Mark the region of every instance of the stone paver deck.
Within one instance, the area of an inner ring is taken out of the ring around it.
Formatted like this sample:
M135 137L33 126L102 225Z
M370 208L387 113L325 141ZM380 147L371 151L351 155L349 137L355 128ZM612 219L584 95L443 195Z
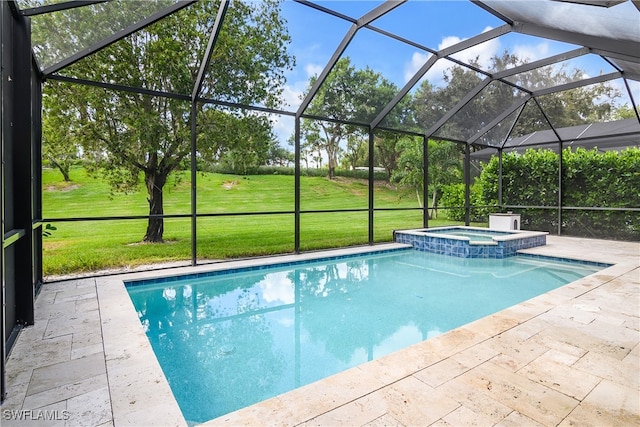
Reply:
M550 236L546 245L525 252L616 264L597 273L487 317L392 354L211 421L206 425L433 425L437 426L488 425L505 426L640 425L640 244ZM7 397L0 410L2 426L152 426L186 425L144 334L121 280L130 278L176 274L187 269L73 280L44 285L36 301L36 324L21 332L7 362ZM203 265L196 270L212 269Z

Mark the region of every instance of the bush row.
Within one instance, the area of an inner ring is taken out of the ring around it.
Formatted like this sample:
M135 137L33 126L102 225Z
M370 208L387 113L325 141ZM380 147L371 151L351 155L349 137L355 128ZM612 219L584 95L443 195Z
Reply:
M625 210L603 210L579 208L640 208L640 148L631 148L618 152L602 152L579 148L575 150L565 149L562 156L562 206L567 208L562 211L562 233L579 236L632 240L640 240L640 212ZM529 149L524 154L510 153L503 156L503 204L509 206L538 206L546 208L518 209L522 216L522 227L552 232L557 232L559 220L557 210L559 189L558 184L558 154L548 150L535 150ZM481 208L473 209L471 221L487 220L487 216L495 209L483 206L498 206L498 158L494 157L482 167L482 172L470 189L470 204ZM461 207L449 210L450 219L464 220L464 184L456 184L445 188L440 205Z

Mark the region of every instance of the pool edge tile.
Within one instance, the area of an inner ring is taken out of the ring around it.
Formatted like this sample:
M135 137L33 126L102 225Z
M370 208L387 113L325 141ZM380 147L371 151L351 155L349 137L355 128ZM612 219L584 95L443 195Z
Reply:
M96 284L101 316L101 325L108 385L111 398L111 406L115 425L138 425L143 419L146 426L186 426L187 424L145 334L121 279L97 279ZM139 360L140 362L132 365L132 360ZM159 408L150 412L149 408Z

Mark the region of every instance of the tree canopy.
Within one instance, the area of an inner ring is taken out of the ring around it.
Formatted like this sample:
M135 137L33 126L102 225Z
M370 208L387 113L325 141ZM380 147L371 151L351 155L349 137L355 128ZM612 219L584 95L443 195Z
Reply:
M330 179L334 176L335 169L339 163L339 156L343 149L339 143L348 141L351 136L351 145L357 142L352 138L358 135L362 136L366 132L364 128L349 123L362 123L373 118L395 94L398 90L396 86L380 74L368 68L358 69L351 64L350 58L346 57L339 60L320 87L306 111L307 114L325 117L336 121L305 120L301 127L301 139L304 146L315 152L321 151L326 154ZM315 84L317 77L311 77L307 92ZM355 151L359 150L354 146Z
M551 127L547 119L557 128L602 121L609 117L613 109L613 100L621 94L608 84L601 83L546 95L539 97L536 102L530 101L526 104L512 130L511 136L516 137ZM465 141L473 136L515 102L523 99L526 93L505 83L494 81L489 84L467 105L459 110L446 124L436 131L435 136L444 135L449 139ZM413 97L413 109L418 127L423 130L429 129L465 96L470 91L481 83L484 77L472 70L455 65L444 76L445 86L435 86L427 80L423 81ZM579 69L568 69L563 65L538 68L508 77L509 81L531 90L553 87L574 81L585 72ZM506 50L501 54L493 57L488 71L494 73L524 64L523 60ZM505 120L508 124L499 135L504 139L515 118L515 115ZM486 135L477 142L484 142L490 145L497 143ZM538 104L545 110L544 116Z

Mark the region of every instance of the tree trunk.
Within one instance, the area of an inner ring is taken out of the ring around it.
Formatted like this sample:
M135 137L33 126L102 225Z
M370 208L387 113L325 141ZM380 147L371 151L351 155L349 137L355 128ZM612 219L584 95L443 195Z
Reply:
M337 161L337 156L336 152L332 148L331 150L327 150L328 158L328 167L329 179L334 179L335 177L335 172Z
M432 195L432 216L431 214L432 219L436 219L437 217L437 190L434 188Z
M420 195L420 189L416 187L415 189L417 198L418 199L419 207L422 208L423 206L422 201Z
M149 216L147 231L142 241L154 243L163 243L164 221L162 217L154 217L153 215L163 215L163 187L166 181L166 174L158 171L145 171L145 181L148 193L149 211Z
M49 159L50 164L57 168L61 173L65 182L69 182L71 181L69 173L69 166L58 162L52 159Z

